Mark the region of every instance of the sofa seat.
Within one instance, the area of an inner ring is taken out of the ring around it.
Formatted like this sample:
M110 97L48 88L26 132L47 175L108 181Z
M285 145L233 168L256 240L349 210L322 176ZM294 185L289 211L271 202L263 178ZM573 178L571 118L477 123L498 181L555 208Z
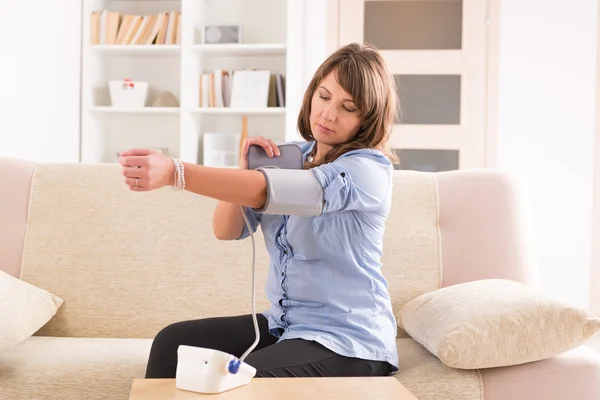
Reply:
M128 400L133 379L143 377L152 339L70 338L33 336L24 341L0 358L0 397L5 400L44 399L49 400L90 399ZM423 347L411 338L397 339L400 362L400 371L394 375L420 400L448 399L459 400L528 400L541 397L547 400L563 400L567 399L594 400L600 392L600 354L584 346L542 361L512 367L478 370L464 370L447 367Z
M399 338L397 344L400 367L395 376L418 400L484 400L480 373L475 370L462 370L448 367L426 349L411 338Z
M127 400L129 395L133 379L143 377L152 339L74 338L34 336L27 339L0 358L0 397L4 400L22 400L26 399L65 400L75 399L98 400ZM397 339L400 358L401 371L395 376L421 400L435 399L480 400L480 377L476 371L465 371L446 367L440 361L412 339Z
M35 399L56 400L82 399L91 400L128 400L133 379L144 376L152 339L79 338L45 337L33 336L22 342L10 351L0 357L0 397L4 400L31 400Z

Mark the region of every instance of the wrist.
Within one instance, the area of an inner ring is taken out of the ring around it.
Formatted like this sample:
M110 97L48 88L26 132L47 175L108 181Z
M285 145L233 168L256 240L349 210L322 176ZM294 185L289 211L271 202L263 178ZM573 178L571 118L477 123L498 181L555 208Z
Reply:
M171 165L171 166L168 183L167 185L171 187L174 186L177 180L177 170L174 160Z

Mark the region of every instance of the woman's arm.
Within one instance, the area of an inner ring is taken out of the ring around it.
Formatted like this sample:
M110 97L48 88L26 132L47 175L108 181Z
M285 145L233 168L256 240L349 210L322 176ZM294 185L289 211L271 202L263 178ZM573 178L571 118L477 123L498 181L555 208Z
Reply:
M191 192L220 200L215 209L212 222L212 228L216 238L220 240L234 240L240 237L243 231L245 223L240 205L259 208L266 202L266 182L263 174L257 171L226 169L214 168L184 163L186 190Z
M263 207L266 201L267 191L265 176L260 171L208 167L195 164L184 163L186 190L194 193L237 205L244 205L249 207L258 208ZM174 165L172 170L174 173Z
M216 168L183 162L184 167L185 189L191 192L226 202L254 207L260 207L266 203L266 181L264 176L260 171L224 168ZM118 161L123 167L123 174L126 178L126 182L133 191L148 191L174 184L176 167L171 159L151 149L132 149L122 154Z
M232 203L221 200L218 203L213 214L212 227L216 238L220 240L235 240L241 237L244 230L245 222L240 205L236 203ZM247 137L244 141L240 154L239 168L242 170L247 170L247 156L249 145L258 145L262 147L268 155L272 157L280 154L278 147L272 140L260 136L258 137Z
M243 232L245 222L240 205L223 201L219 201L213 214L212 227L216 238L220 240L235 240L239 238Z

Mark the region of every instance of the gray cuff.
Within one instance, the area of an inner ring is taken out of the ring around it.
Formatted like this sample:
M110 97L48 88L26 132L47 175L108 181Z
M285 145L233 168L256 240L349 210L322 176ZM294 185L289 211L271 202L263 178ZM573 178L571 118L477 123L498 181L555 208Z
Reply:
M255 210L260 213L266 214L287 215L318 216L322 214L324 198L323 188L312 171L308 170L290 169L266 168L261 168L256 169L264 174L267 185L267 199L264 207Z

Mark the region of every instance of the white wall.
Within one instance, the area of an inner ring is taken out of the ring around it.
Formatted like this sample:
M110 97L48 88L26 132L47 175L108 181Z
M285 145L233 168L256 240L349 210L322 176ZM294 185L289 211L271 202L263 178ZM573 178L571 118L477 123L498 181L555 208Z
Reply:
M600 316L600 63L596 69L596 119L595 142L595 168L594 166L595 176L594 211L592 245L592 267L590 291L591 291L591 303L590 308L593 313ZM597 39L597 64L600 59L600 6L597 12L599 24ZM600 351L600 336L596 341L596 350Z
M287 79L287 102L286 107L290 110L286 125L286 140L302 140L297 133L297 115L300 110L305 90L317 68L337 46L337 0L295 0L290 2L290 12L294 13L288 33L290 45L287 56L287 62L291 64L294 68L288 67L288 78L293 75L293 79ZM295 68L299 63L300 69Z
M516 170L523 174L530 188L539 258L542 290L577 305L588 307L590 299L591 224L593 195L595 100L596 80L597 0L573 0L569 2L541 2L537 0L500 0L499 90L498 109L497 167Z
M40 161L54 161L77 162L79 157L79 104L81 7L79 2L68 0L55 1L29 0L4 2L2 9L3 20L0 26L0 47L2 51L0 66L0 75L3 79L0 91L0 157L12 157Z

